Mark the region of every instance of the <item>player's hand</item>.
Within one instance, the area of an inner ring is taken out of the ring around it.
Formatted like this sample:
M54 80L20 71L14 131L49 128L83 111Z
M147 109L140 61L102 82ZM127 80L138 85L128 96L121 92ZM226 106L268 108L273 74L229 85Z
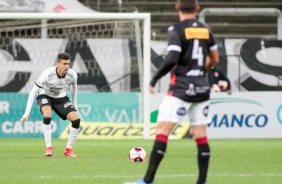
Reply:
M150 85L149 88L150 93L154 94L154 87Z
M213 84L210 89L211 92L221 92L221 91L220 87L216 84Z
M232 93L232 91L231 90L227 90L227 92L230 96Z
M20 124L21 123L25 120L28 120L29 116L29 114L27 115L23 115L20 120Z

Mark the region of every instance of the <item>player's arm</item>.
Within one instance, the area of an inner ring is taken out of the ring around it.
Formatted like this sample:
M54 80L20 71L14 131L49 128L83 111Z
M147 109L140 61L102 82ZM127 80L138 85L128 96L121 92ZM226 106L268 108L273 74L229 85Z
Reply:
M72 84L72 89L71 87L72 91L71 90L72 97L72 101L76 109L78 110L77 105L77 74L75 74L74 77Z
M219 61L218 45L215 39L209 26L207 24L207 26L209 30L209 38L210 36L209 45L209 51L208 55L206 59L206 63L205 65L206 71L208 71L216 65Z
M165 58L163 63L155 74L150 82L150 92L153 93L154 93L154 87L157 82L160 78L164 76L174 67L178 60L180 55L181 49L181 40L179 36L177 31L175 30L173 26L172 26L168 28L168 45L167 49L168 53Z
M212 50L210 50L210 51L206 60L206 64L205 67L207 71L208 71L216 65L219 61L219 56L217 46L216 49ZM210 48L212 49L214 48Z
M25 120L28 120L30 114L31 108L33 104L34 100L35 97L38 92L46 82L47 80L46 70L44 70L36 81L34 86L33 87L29 95L27 103L26 109L24 114L20 120L20 124L21 123Z
M214 74L213 70L209 70L211 71L208 71L208 78L210 85L211 86L216 83L214 79Z
M28 120L30 114L31 108L33 104L35 97L40 88L39 86L35 84L32 89L30 93L28 98L25 112L23 116L21 117L20 122L21 124L24 120Z
M73 83L75 84L72 84L72 93L71 91L72 95L72 100L75 107L77 110L77 83Z
M161 77L165 75L173 68L177 61L179 56L179 52L171 51L167 54L167 55L164 60L164 62L160 67L153 77L150 83L150 84L153 88L157 82Z

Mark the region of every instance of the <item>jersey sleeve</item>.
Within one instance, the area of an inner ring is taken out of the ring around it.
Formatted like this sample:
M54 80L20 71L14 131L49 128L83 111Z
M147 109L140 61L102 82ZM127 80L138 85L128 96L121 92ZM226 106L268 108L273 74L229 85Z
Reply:
M174 28L173 26L172 26L168 28L168 44L167 49L168 53L164 60L163 64L160 67L151 80L150 83L151 86L155 86L155 85L159 79L165 75L174 67L178 60L181 50L181 40L178 33L177 32Z
M44 70L36 81L35 83L39 88L43 88L44 85L47 81L47 76L46 69L45 72Z
M209 49L210 51L215 50L218 48L217 42L213 34L211 27L206 23L202 23L204 26L205 27L209 30L209 39L210 37L209 42Z
M169 52L165 58L163 63L153 77L150 82L150 85L154 87L158 80L169 72L175 65L179 57L179 53L177 52Z
M168 28L168 43L167 50L168 52L173 51L179 52L180 53L182 49L181 46L181 39L179 35L174 26L172 26Z
M73 72L73 77L71 83L72 84L77 84L77 82L78 76L76 72Z
M26 117L29 115L34 101L36 94L39 90L40 88L36 85L34 85L29 95L27 103L25 112L23 116Z
M214 37L212 32L210 28L208 26L210 40L209 41L209 50L212 51L218 49L217 41L216 41L215 37Z

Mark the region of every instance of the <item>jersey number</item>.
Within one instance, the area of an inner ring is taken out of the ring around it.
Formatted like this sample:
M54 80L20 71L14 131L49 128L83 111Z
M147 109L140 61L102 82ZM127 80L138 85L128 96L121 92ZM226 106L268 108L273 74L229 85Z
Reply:
M202 47L199 46L199 40L197 39L195 39L193 43L192 59L196 59L198 62L198 66L203 66L203 58Z

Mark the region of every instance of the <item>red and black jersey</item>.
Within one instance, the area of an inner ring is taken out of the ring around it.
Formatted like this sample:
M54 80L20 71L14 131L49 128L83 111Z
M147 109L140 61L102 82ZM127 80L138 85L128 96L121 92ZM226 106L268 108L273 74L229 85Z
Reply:
M158 79L165 75L167 72L171 71L171 77L169 89L168 94L179 98L185 101L190 102L199 102L204 101L209 99L210 93L210 87L206 73L205 66L207 56L210 51L217 49L217 45L215 40L210 30L207 26L196 19L188 19L173 25L168 28L168 47L167 45L168 54L163 64L156 73L151 81L151 85L154 86Z

